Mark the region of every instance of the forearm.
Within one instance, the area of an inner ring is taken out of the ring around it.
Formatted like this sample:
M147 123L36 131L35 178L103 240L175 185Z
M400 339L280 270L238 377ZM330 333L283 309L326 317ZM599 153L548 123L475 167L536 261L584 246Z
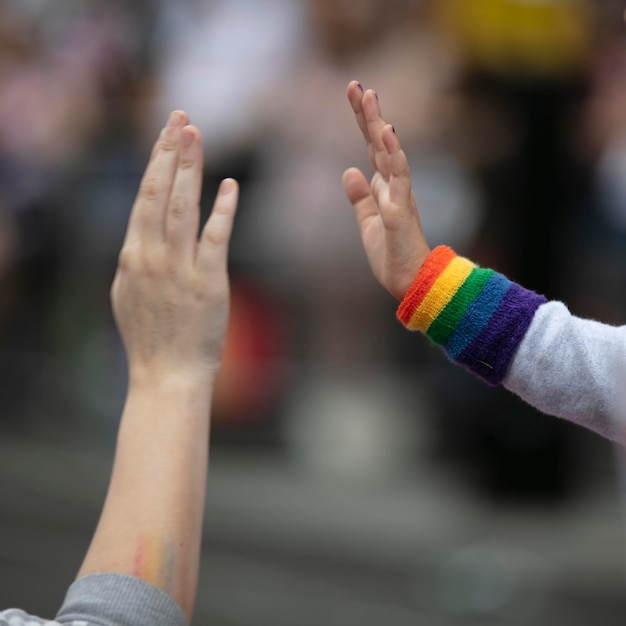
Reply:
M433 251L419 273L398 311L398 318L409 328L426 333L431 340L443 348L450 359L466 368L490 384L502 384L539 410L573 421L612 439L620 439L618 383L620 372L626 365L626 328L617 328L573 316L562 303L552 302L510 281L501 274L477 267L469 261L456 256L450 249L441 247Z
M190 378L169 376L165 379L147 379L131 384L121 421L112 476L104 508L93 540L78 576L96 572L120 572L141 578L170 594L190 619L196 595L206 482L212 378L206 375Z
M229 304L227 253L238 196L237 182L227 179L221 185L210 216L198 236L200 220L199 207L203 175L201 138L198 129L189 125L185 112L172 112L152 151L132 210L111 291L113 311L127 355L130 375L129 390L120 425L112 477L100 521L79 574L81 588L92 583L94 573L116 573L130 576L135 583L156 593L152 604L142 608L142 615L151 618L166 592L182 609L190 620L197 590L208 457L211 399L226 333ZM120 599L132 602L132 594Z

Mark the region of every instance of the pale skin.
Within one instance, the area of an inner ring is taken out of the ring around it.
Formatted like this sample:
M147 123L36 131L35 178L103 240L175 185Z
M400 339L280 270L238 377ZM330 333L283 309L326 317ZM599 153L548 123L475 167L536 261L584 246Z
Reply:
M375 172L370 182L358 168L350 168L344 172L342 180L345 191L354 208L366 254L374 275L396 300L402 300L430 252L429 248L423 233L415 199L411 185L410 172L406 156L391 124L386 123L382 116L376 93L370 89L364 91L358 81L351 81L347 89L347 95L366 143L370 163Z
M129 388L121 422L112 477L100 521L78 576L99 572L115 572L137 576L169 593L191 620L197 587L208 457L210 413L214 382L219 368L228 315L227 250L239 193L234 180L223 180L212 213L198 241L199 205L202 175L202 150L200 134L183 112L174 112L154 147L131 214L111 294L115 318L127 352L129 368ZM374 91L362 92L354 81L347 92L366 142L375 173L370 185L361 172L353 167L344 174L344 186L354 206L370 263L375 275L396 299L402 298L428 254L411 189L408 164L391 126L383 121Z
M119 431L114 466L105 504L93 539L78 575L112 571L137 576L169 593L191 620L197 587L206 484L211 403L215 379L219 369L228 318L229 290L227 271L228 246L238 198L238 185L232 178L222 181L212 213L198 238L203 149L201 137L184 112L173 112L153 149L129 221L111 293L114 315L126 350L129 369L129 386Z

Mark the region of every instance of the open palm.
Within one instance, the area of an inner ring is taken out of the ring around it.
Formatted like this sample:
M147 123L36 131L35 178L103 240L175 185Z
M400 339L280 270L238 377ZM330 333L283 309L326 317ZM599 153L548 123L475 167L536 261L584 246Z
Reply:
M348 87L347 94L358 124L365 139L371 164L375 172L370 183L358 168L350 168L343 174L343 186L355 210L364 247L372 270L378 281L399 301L403 298L430 251L423 234L412 188L407 160L392 126L382 119L377 97L373 90L364 91L357 81L352 81Z

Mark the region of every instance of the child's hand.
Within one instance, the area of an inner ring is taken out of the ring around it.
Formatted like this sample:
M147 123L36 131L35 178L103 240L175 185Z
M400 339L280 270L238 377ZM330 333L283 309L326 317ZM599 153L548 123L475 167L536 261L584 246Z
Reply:
M357 81L352 81L348 87L347 94L358 124L366 141L370 162L375 172L370 184L361 171L355 168L348 169L343 176L343 184L349 199L355 209L366 254L375 277L396 299L402 300L430 251L423 234L415 200L412 190L408 162L393 128L382 119L376 93L370 89L365 92Z
M238 189L235 180L222 181L211 215L198 242L199 210L203 167L201 137L197 128L188 125L187 115L181 112L173 112L154 147L133 208L112 289L113 311L127 352L131 382L158 381L164 376L214 376L219 366L227 324L229 301L227 262L228 245L237 203Z

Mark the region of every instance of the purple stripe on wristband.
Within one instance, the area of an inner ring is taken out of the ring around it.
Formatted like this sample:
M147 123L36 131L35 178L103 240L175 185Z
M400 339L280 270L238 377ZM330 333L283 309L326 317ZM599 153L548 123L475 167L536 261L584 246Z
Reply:
M456 360L460 364L492 385L499 385L506 375L509 364L516 350L532 321L535 312L539 306L547 301L545 297L537 294L513 283L502 299L486 326Z

